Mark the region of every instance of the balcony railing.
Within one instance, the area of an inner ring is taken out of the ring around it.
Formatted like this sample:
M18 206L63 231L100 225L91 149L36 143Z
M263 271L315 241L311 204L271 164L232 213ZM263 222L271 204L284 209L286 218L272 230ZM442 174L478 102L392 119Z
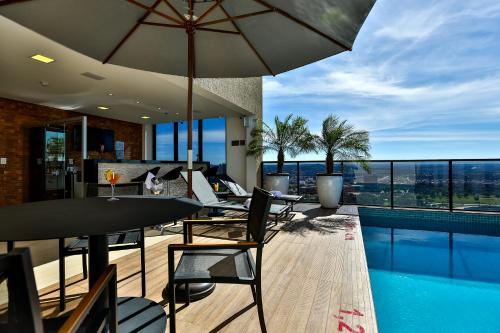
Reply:
M373 160L369 162L370 172L366 171L354 161L339 161L335 163L335 172L343 173L344 183L341 202L345 204L392 207L418 208L500 212L500 159L454 159L452 160ZM308 202L318 202L316 187L316 173L325 172L325 161L295 161L285 163L284 171L290 173L290 193L304 195L304 200ZM262 165L262 179L266 173L276 171L277 162L265 161Z

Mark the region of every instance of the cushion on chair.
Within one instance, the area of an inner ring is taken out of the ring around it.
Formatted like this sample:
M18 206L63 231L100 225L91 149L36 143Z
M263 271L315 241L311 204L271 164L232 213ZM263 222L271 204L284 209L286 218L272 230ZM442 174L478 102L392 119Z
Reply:
M253 272L255 268L253 263L253 259L250 252L245 250L223 249L216 249L212 250L188 250L184 251L177 267L174 277L175 280L186 280L209 279L215 282L232 282L240 280L253 280L254 276Z

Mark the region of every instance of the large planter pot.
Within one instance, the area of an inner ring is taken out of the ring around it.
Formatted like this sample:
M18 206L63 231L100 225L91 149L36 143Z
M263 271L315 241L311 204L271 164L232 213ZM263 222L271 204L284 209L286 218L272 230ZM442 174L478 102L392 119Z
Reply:
M343 180L342 174L338 173L339 174L317 174L317 191L319 198L320 203L323 208L338 208L341 195L342 192Z
M263 186L265 190L272 191L279 191L283 194L288 194L289 186L289 174L287 173L269 173L271 174L266 174L264 178L264 182Z

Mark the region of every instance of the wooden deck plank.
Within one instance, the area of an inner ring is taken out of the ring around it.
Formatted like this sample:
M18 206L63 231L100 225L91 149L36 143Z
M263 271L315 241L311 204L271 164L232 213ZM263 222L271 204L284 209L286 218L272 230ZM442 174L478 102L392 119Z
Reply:
M341 216L337 215L300 222L305 216L297 213L293 221L274 227L276 234L264 248L263 269L263 289L266 324L269 332L339 332L344 324L358 332L358 324L367 333L377 332L376 320L359 219L355 216ZM259 332L260 328L257 311L249 287L238 285L218 285L211 296L180 310L177 314L179 332L209 332L213 330L221 332ZM168 305L161 295L167 282L167 247L169 243L182 243L182 235L176 234L146 248L147 297L163 304L168 313ZM118 292L120 296L140 296L139 251L137 250L113 261L118 265ZM244 235L239 228L213 229L195 227L195 242L215 243L232 236L241 239ZM82 279L81 274L67 279L67 293L73 297L67 308L73 308L87 289L87 281ZM43 296L44 315L57 315L58 285L52 285L39 291ZM354 314L341 313L340 310L354 312ZM177 253L175 261L181 256ZM349 331L344 327L343 332Z

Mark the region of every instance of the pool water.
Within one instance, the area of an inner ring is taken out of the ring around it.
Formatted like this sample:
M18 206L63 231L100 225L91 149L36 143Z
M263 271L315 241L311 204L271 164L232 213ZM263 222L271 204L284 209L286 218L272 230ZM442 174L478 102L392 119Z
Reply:
M496 237L435 232L371 227L362 228L379 331L383 333L402 332L408 333L441 332L500 332L500 237Z

